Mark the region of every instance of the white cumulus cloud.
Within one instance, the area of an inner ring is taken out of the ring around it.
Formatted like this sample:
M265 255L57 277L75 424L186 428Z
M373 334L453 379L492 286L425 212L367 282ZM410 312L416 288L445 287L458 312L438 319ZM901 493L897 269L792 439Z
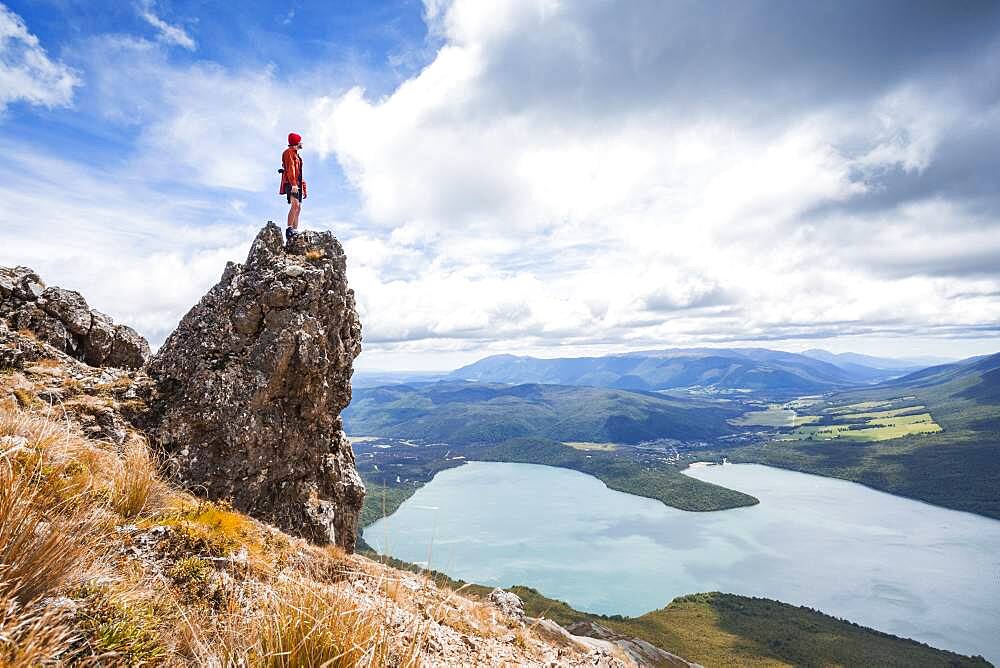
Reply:
M493 3L427 1L425 15L443 43L432 63L388 96L373 99L362 87L318 100L312 111L321 150L335 155L362 199L366 222L385 232L385 258L407 251L428 257L406 274L363 263L355 273L371 337L387 346L469 341L488 347L610 345L649 346L866 333L911 334L939 328L985 326L1000 318L1000 300L975 299L976 309L953 297L965 282L985 280L1000 288L1000 264L987 276L963 277L973 259L1000 253L1000 224L959 201L942 201L937 194L908 193L900 204L866 211L860 202L897 192L888 177L926 174L956 126L990 117L964 100L960 91L904 77L873 80L864 91L803 101L783 91L806 87L810 72L782 81L724 81L716 104L706 104L696 83L700 58L682 50L690 38L680 30L663 32L661 23L688 20L658 2L617 5L530 0ZM790 103L769 107L761 100L741 101L755 89L779 91Z

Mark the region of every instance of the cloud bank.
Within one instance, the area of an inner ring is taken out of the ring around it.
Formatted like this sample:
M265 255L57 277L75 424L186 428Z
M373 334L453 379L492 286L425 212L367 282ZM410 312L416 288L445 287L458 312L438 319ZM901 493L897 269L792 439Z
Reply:
M960 8L902 3L808 5L777 12L773 3L633 3L511 1L497 5L457 0L426 3L426 18L443 43L432 63L386 98L370 99L361 86L316 104L322 149L336 157L361 195L367 222L386 232L364 242L383 245L360 268L365 319L375 339L386 343L431 339L519 345L669 345L854 334L931 335L988 326L999 321L1000 197L982 178L995 166L1000 128L997 10L985 3Z

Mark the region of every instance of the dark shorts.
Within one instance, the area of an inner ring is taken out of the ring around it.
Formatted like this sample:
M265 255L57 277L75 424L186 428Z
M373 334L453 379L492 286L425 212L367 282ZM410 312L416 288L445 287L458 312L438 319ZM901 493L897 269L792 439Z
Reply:
M293 194L289 187L285 192L287 201L290 205L293 197L296 198L300 203L302 200L302 190L300 187L298 192Z

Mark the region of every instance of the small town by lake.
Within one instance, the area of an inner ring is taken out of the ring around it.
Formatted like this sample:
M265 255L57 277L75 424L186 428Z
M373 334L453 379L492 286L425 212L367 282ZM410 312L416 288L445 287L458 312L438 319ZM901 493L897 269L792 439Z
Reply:
M665 605L676 596L695 592L718 591L771 598L816 609L873 628L965 654L980 654L996 664L1000 657L1000 521L937 507L873 490L854 483L751 464L690 468L688 475L750 494L761 500L757 506L707 513L684 512L648 499L610 490L600 480L575 471L528 464L472 462L440 473L390 516L365 529L365 539L380 552L480 584L500 586L527 585L582 610L606 614L638 615Z

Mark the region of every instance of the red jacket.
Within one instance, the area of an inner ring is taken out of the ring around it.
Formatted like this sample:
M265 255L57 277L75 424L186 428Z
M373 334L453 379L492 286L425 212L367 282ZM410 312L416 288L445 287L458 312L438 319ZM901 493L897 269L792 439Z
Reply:
M303 198L306 196L306 184L302 176L302 160L297 151L290 146L282 153L282 164L283 170L281 182L279 190L279 194L285 194L292 191L290 186L295 185L299 186L302 192Z

